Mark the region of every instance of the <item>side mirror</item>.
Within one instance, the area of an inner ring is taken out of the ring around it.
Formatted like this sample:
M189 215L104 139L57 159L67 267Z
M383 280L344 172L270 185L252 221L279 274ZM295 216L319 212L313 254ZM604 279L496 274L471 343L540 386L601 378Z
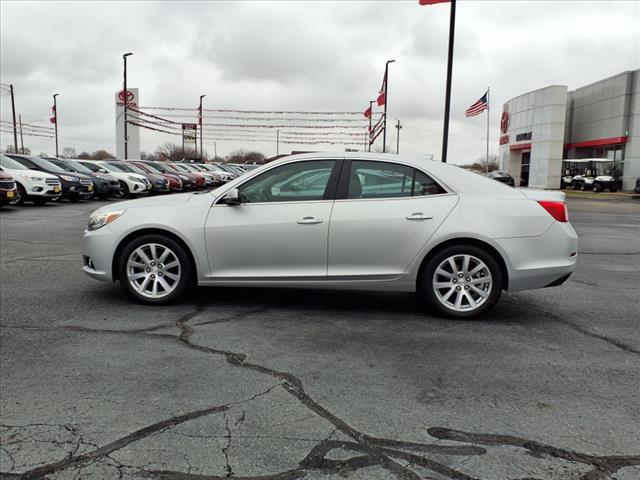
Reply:
M98 171L99 173L103 173L104 174L108 173L107 170L103 169L104 168L99 168Z
M236 206L241 204L240 192L237 188L233 188L224 195L220 201L220 203L232 206Z

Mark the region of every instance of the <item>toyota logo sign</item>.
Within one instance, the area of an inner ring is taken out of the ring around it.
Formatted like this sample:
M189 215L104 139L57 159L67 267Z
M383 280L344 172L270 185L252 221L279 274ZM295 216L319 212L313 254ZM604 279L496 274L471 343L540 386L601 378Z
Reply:
M508 130L509 126L510 116L507 105L505 105L503 111L501 118L500 125L500 130L502 134L506 134Z
M134 99L134 94L131 90L127 90L126 95L126 102L127 104L131 103ZM119 92L118 97L121 102L125 102L125 94L124 90L123 90Z

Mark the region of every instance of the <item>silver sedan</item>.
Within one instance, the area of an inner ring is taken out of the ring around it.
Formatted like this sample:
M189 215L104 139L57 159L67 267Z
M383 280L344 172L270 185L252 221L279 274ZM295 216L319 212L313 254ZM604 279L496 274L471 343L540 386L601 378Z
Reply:
M365 153L327 153L292 156L264 165L211 192L193 193L128 201L103 207L91 215L84 237L84 272L97 279L119 282L125 292L137 300L154 305L172 302L196 285L322 288L417 292L434 311L452 317L467 318L484 314L496 304L503 290L516 291L561 285L571 275L577 261L577 235L568 221L564 193L513 188L457 167L416 157Z

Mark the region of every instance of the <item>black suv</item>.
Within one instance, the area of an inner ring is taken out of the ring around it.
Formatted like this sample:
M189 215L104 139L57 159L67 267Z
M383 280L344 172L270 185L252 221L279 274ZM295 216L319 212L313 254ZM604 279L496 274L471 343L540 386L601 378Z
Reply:
M120 192L120 183L113 175L93 172L89 169L80 163L70 159L61 159L49 157L43 157L47 160L61 168L67 172L79 173L87 176L94 182L94 192L97 197L101 199L118 196Z
M66 198L72 201L91 198L94 194L94 186L92 181L87 175L67 172L58 166L43 158L26 155L11 154L7 154L7 156L13 159L28 168L34 170L42 171L57 176L60 180L62 188L62 199Z

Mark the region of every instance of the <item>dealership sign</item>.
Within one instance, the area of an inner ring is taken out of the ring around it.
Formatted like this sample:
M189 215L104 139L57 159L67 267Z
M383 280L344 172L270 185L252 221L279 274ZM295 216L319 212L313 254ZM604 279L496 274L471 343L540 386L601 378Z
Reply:
M137 108L137 101L136 97L135 92L131 90L127 90L126 95L126 107L132 107ZM124 107L125 101L125 93L123 89L117 93L117 100L116 104L120 107Z
M503 110L500 122L500 131L502 134L499 140L499 144L502 145L509 143L509 137L507 133L509 128L510 118L509 110L507 104L503 105Z

